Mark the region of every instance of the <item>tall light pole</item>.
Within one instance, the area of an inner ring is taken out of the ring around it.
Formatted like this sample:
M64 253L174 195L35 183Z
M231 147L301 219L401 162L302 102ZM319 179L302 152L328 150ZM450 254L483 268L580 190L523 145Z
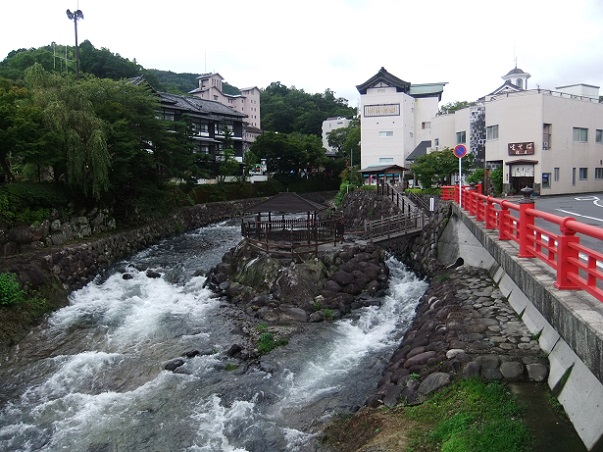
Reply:
M77 21L84 18L82 11L78 9L74 12L72 12L68 9L66 12L68 19L74 21L75 35L75 47L76 69L76 79L79 79L79 51L78 40Z

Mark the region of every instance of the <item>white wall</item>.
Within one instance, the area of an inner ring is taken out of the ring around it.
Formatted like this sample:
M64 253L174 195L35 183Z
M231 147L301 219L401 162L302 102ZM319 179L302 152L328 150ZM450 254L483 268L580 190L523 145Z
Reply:
M369 88L366 94L361 96L360 112L361 116L361 138L362 142L361 167L389 164L404 166L405 138L410 132L405 126L405 115L409 115L414 105L414 99L402 93L397 93L395 87L384 87L382 88ZM395 116L365 116L365 106L382 106L384 105L398 105L400 114Z

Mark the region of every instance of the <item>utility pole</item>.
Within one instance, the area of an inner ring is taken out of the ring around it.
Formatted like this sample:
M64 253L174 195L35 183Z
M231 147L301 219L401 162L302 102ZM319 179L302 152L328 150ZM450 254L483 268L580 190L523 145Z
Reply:
M75 48L76 70L76 79L79 79L79 49L78 40L77 21L84 18L82 11L78 9L74 12L72 12L68 9L66 12L68 18L74 22L75 36Z

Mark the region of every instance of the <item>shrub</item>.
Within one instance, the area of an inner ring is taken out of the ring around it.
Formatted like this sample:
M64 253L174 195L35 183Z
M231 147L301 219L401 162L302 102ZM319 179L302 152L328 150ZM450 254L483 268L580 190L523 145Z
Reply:
M3 272L5 273L0 273L0 305L12 305L24 301L25 292L21 290L20 285L16 278L15 274Z
M270 352L279 346L285 345L288 343L286 339L275 340L273 335L270 333L262 333L259 337L257 346L258 350L261 354L265 354Z

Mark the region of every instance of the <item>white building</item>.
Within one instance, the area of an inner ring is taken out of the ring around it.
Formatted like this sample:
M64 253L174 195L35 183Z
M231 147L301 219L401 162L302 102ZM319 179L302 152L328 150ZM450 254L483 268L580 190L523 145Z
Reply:
M332 117L326 119L322 124L322 142L323 146L327 151L327 155L335 155L337 151L336 149L328 145L328 134L334 130L341 128L347 128L352 120L342 117Z
M260 89L256 86L240 89L241 94L236 95L226 94L222 91L222 83L224 79L219 73L206 73L197 77L199 87L188 93L207 100L211 100L216 101L246 115L244 122L243 137L244 151L248 150L251 143L261 134L260 109Z
M406 159L421 142L431 139L431 121L436 115L445 82L413 85L394 76L381 67L378 73L357 87L361 97L360 105L361 127L361 168L389 165L407 166Z
M527 90L529 74L516 67L503 77L504 84L468 107L453 114L438 115L432 121L432 145L430 150L440 149L462 143L484 163L486 169L503 168L503 192L508 193L518 193L522 188L529 186L542 195L547 195L603 191L603 104L599 102L599 87L582 84L559 86L553 90L537 88Z

